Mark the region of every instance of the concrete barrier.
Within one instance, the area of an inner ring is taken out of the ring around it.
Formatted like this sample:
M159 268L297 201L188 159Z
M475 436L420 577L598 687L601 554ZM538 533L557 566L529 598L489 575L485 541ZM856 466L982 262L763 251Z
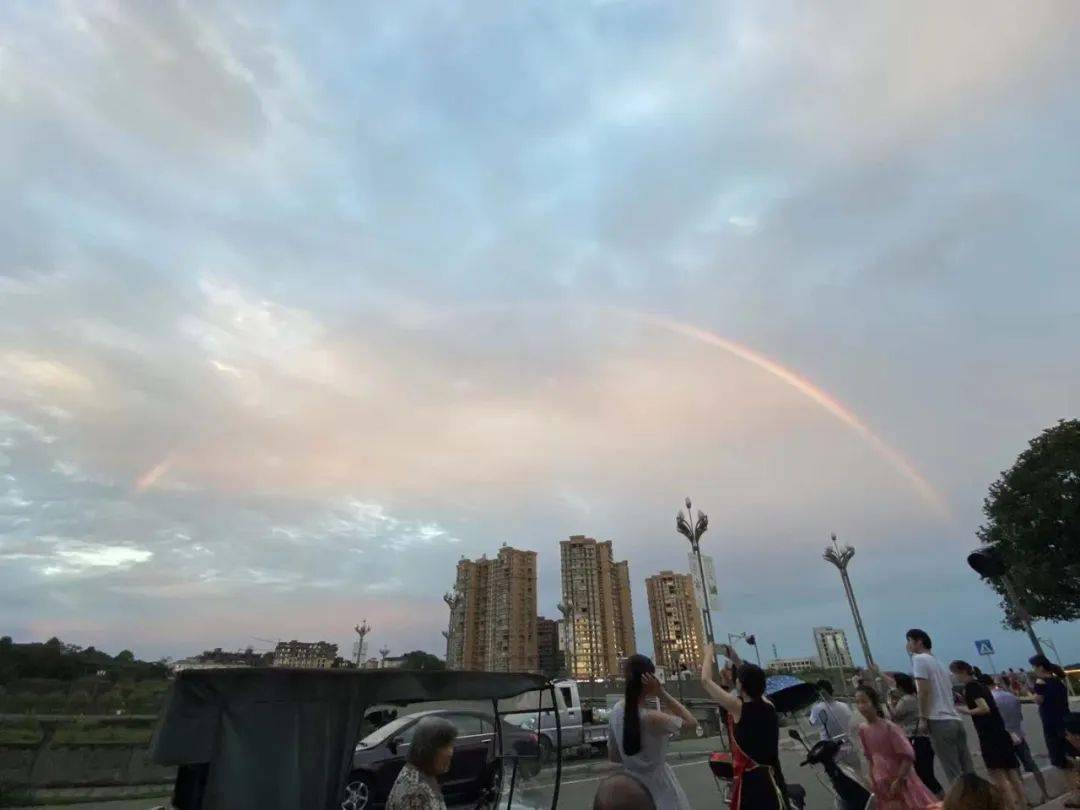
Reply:
M171 781L175 776L175 768L153 764L146 745L118 744L57 744L44 741L38 746L0 746L0 783L10 788L29 788L157 784Z

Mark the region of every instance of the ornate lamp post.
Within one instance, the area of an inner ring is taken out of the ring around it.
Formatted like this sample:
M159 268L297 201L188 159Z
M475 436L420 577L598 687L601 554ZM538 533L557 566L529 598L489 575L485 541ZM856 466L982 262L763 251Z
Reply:
M708 516L699 509L697 513L696 521L692 527L690 522L693 518L691 500L688 496L685 500L686 511L685 516L681 509L676 518L676 525L677 531L688 539L697 563L701 580L704 603L703 608L706 638L708 643L715 644L715 640L708 594L708 585L700 551L700 539L706 532L708 528Z
M839 570L845 591L853 617L860 643L868 668L873 669L875 665L870 649L867 637L859 611L848 573L848 566L855 553L855 549L849 545L840 548L837 543L836 534L831 535L832 547L826 547L823 558Z
M370 633L371 627L363 618L360 624L356 625L354 629L358 636L358 640L356 644L356 665L358 669L361 665L362 659L366 652L366 636Z

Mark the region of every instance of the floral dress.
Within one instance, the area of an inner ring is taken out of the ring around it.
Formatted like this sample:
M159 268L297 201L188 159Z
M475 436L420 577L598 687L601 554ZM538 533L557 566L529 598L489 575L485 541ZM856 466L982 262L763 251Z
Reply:
M446 806L440 789L437 782L423 773L412 764L405 764L394 783L386 804L386 810L446 810Z
M872 786L878 810L924 810L937 806L938 800L923 783L912 768L895 794L890 794L891 785L898 775L905 760L914 764L915 753L907 737L897 725L887 720L881 719L862 725L859 729L859 735L870 767Z

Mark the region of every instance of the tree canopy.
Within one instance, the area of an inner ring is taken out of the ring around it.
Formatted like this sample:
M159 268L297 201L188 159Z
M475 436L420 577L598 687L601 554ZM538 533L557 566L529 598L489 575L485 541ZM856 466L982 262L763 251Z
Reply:
M1080 618L1080 420L1060 420L1033 439L1011 468L1005 471L991 486L983 508L987 522L978 530L978 536L983 543L993 546L1008 567L1010 576L1033 619L1068 621ZM1018 619L1003 600L1007 626L1019 627ZM1004 596L1000 583L991 581L991 585Z
M432 671L445 670L446 666L445 662L434 655L420 650L416 650L404 654L403 669L427 671Z
M54 637L43 643L15 643L7 635L0 640L0 685L22 678L38 678L71 681L103 671L112 679L164 679L169 671L163 664L138 661L130 650L126 650L114 657L90 647L83 649L77 646L64 643Z

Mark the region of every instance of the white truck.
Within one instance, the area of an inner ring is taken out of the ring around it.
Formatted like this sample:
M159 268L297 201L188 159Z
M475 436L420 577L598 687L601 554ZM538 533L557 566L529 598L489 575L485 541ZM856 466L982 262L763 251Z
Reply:
M582 706L577 682L573 680L555 681L555 708L553 712L547 704L544 711L513 714L506 716L506 720L538 734L541 760L545 764L551 761L557 745L556 723L555 712L558 712L563 755L573 753L590 754L607 752L607 727L605 710L586 709Z

